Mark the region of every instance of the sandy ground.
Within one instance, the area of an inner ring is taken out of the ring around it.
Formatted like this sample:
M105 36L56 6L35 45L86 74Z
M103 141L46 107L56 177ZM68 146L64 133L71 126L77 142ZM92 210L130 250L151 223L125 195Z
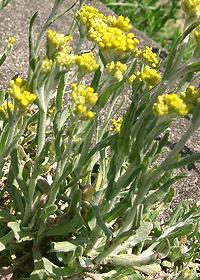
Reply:
M28 56L28 46L27 48L29 22L32 15L37 11L39 11L35 24L34 30L36 35L51 9L53 1L45 0L42 1L38 0L12 0L10 4L0 12L0 40L5 40L10 36L17 36L17 42L12 53L1 68L0 75L0 87L6 87L8 82L14 75L19 74L26 77ZM191 199L197 201L200 196L200 164L196 164L188 167L188 177L177 185L177 195L175 199L176 202L186 199ZM188 125L186 120L180 120L173 123L171 130L170 142L173 143L177 142L179 138ZM77 4L72 11L68 13L54 24L53 27L57 30L65 33L71 23L73 10L77 9ZM197 132L191 140L190 140L185 148L186 153L191 153L194 151L199 151L200 147L199 132ZM159 49L159 46L141 32L134 30L142 45L148 45ZM105 6L95 1L87 1L97 7L106 14L110 12ZM65 0L62 8L64 9L71 6L74 2L74 1Z

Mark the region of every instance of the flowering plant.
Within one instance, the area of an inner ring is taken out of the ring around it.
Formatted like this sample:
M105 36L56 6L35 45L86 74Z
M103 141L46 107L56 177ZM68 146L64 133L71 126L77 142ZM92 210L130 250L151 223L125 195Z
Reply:
M200 154L196 153L182 158L178 154L200 125L200 90L193 85L193 78L200 69L200 61L190 61L181 65L182 49L187 43L185 39L200 23L197 19L187 27L183 34L175 43L166 61L159 69L159 59L150 47L140 47L138 39L131 30L132 26L128 18L104 15L94 7L83 5L82 1L73 21L66 35L50 29L50 24L63 14L58 14L57 10L63 1L56 0L52 11L35 41L32 30L37 13L30 20L29 48L30 49L28 78L16 77L11 80L8 92L2 95L0 108L1 120L0 153L1 175L3 186L0 194L6 206L0 209L0 245L1 275L9 270L16 279L74 279L79 276L91 279L145 279L144 275L154 276L159 273L166 275L170 272L178 279L188 279L195 276L194 261L198 256L199 226L199 206L195 205L190 209L184 204L179 206L162 226L157 219L169 205L175 193L174 183L183 178L185 174L176 175L173 171L200 159ZM168 128L173 120L178 117L187 118L189 122L188 128L174 148L168 152L167 145L169 134ZM79 29L79 40L76 49L72 41L75 29ZM43 57L39 51L41 42L46 36L46 52ZM85 49L84 42L90 40L91 50ZM126 110L120 114L120 108L126 100ZM129 97L125 99L123 93L130 90ZM182 251L190 242L192 247ZM195 34L198 43L198 28ZM6 271L3 267L10 267Z

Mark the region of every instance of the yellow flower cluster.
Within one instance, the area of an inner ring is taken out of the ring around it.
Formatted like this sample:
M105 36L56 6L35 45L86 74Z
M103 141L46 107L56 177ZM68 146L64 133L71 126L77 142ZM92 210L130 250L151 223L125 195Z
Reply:
M18 104L20 108L20 109L24 110L31 104L36 100L37 96L29 91L27 86L26 81L19 77L15 80L16 81L12 80L10 82L10 91L9 89L10 94L15 100Z
M44 73L49 73L51 71L53 64L53 63L52 59L50 59L46 56L45 56L42 61L41 72Z
M115 62L113 61L109 63L106 66L107 71L109 72L114 79L114 80L121 81L123 78L124 73L126 72L127 68L126 64L124 64L119 61Z
M100 13L97 9L89 6L83 6L77 14L78 18L82 24L86 25L88 32L88 38L96 43L102 50L107 51L114 51L121 54L125 52L125 53L134 51L135 47L139 42L133 33L126 33L126 31L130 30L129 18L119 17L120 18L106 17Z
M138 40L133 33L131 33L125 34L123 31L116 27L111 27L107 26L107 27L96 30L92 28L88 31L89 39L96 42L99 47L104 50L113 50L120 53L133 51L135 47L139 42Z
M119 133L121 129L121 127L123 120L120 116L119 118L115 119L112 120L112 126L111 130L117 133Z
M157 55L156 53L152 52L151 48L147 47L145 47L145 49L141 51L139 51L138 56L141 58L152 67L155 68L156 68L157 64L158 64L158 60Z
M129 83L133 83L136 79L137 78L135 74L133 74L129 77L128 81Z
M69 36L55 31L51 29L50 28L47 32L47 39L49 46L53 47L54 49L59 50L66 47L69 48L68 46L68 42L72 40L72 38L69 34Z
M12 36L13 37L9 37L8 41L7 46L8 49L12 48L16 42L16 38Z
M200 1L198 0L182 0L182 8L187 16L190 17L199 17L200 15Z
M14 105L10 102L4 102L0 107L0 115L6 116L4 115L6 115L8 111L13 112L14 110Z
M89 73L94 72L99 68L99 64L96 61L92 52L88 52L90 53L86 53L79 55L77 55L75 59L75 62L79 69L80 73L84 74L82 75Z
M87 87L86 85L76 85L74 82L71 86L72 90L71 96L75 104L75 113L80 119L85 120L90 119L94 117L94 113L91 111L90 110L91 107L95 105L98 99L98 94L93 91L95 90L91 87Z
M69 67L73 64L74 64L76 56L73 54L69 54L63 50L64 51L60 51L56 53L55 58L56 64L59 66L68 68Z
M183 100L187 105L187 107L189 111L190 112L194 111L194 110L200 101L200 90L198 90L193 86L189 86L186 91L181 93L180 95Z
M54 60L55 58L56 65L59 66L63 67L67 67L67 68L73 64L75 59L75 55L69 53L73 50L72 49L69 45L69 43L72 39L73 38L69 35L65 35L63 34L50 29L50 30L47 31L47 43L48 57L53 59Z
M108 16L106 20L107 24L110 26L116 27L125 32L129 32L132 28L132 25L130 23L130 19L127 17L120 16L118 17L112 16Z
M82 24L86 26L88 29L93 25L96 23L97 24L107 19L106 18L106 17L97 10L99 9L93 8L95 7L83 5L81 9L76 13L76 16Z
M169 94L165 94L158 96L157 102L153 104L153 111L156 116L161 117L170 114L174 114L178 116L186 116L189 112L189 111L186 104L180 96L179 97L176 93L173 93Z
M133 51L135 47L139 42L138 40L133 33L130 33L126 34L121 30L115 27L111 27L107 26L107 27L96 29L96 30L92 28L88 31L89 39L96 42L99 47L103 50L110 50L115 51L120 53Z
M141 72L137 72L137 78L141 81L145 82L150 89L154 86L161 80L161 76L158 72L157 70L153 69L148 66L145 66L142 70Z

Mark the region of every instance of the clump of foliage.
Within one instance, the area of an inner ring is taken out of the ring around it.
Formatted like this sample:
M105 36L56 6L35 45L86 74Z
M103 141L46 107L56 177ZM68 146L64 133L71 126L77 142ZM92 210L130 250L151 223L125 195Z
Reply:
M200 91L192 84L200 68L199 51L199 5L190 1L182 1L186 16L185 31L174 44L168 57L162 65L162 74L157 56L148 46L140 47L138 38L131 32L132 26L128 18L103 15L100 11L91 6L87 6L80 2L69 30L64 34L50 28L51 24L64 13L58 14L58 9L64 1L56 0L52 11L37 37L32 31L37 12L31 19L29 32L29 69L26 79L18 76L11 79L8 91L1 91L0 120L1 133L0 138L1 189L0 228L0 274L12 273L15 279L72 279L77 276L102 279L144 279L147 275L153 277L161 273L167 280L170 274L175 279L196 279L195 260L199 255L200 228L199 230L200 215L199 206L194 204L191 208L184 204L179 205L164 224L160 224L158 217L168 207L175 193L174 184L186 176L185 174L175 175L174 170L200 160L200 152L180 158L179 153L183 147L200 125ZM189 122L188 128L171 151L167 149L170 123L177 118L186 118ZM193 58L184 64L180 63L188 38L195 28L195 36L197 43ZM124 92L130 91L126 111L116 118L116 114L124 101ZM14 38L10 38L1 55L5 60L14 43ZM46 38L46 52L44 57L40 52L40 44ZM79 42L73 45L73 34L79 30ZM91 50L85 49L83 42L90 40Z

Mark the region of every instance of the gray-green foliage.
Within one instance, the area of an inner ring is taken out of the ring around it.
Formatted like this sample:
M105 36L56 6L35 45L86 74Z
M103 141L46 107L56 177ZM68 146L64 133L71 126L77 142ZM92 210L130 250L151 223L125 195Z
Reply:
M0 0L0 10L1 10L12 0Z
M152 113L152 107L157 97L168 90L174 82L181 78L179 86L188 85L196 71L200 70L200 61L190 61L183 65L179 63L182 48L185 43L185 39L200 22L192 23L175 43L164 66L163 78L160 83L149 91L144 84L137 82L131 88L130 102L123 116L123 122L119 133L110 133L109 124L118 108L116 102L126 89L125 84L140 62L135 58L129 59L129 71L122 81L111 82L106 88L104 72L104 61L102 52L99 58L101 66L94 75L92 82L94 88L102 94L94 108L96 114L94 118L85 122L77 120L70 103L65 104L65 97L68 92L69 76L67 71L56 71L44 76L39 75L41 68L40 45L50 24L61 16L57 11L63 1L57 0L41 32L35 37L32 29L37 13L32 18L30 24L29 44L30 54L28 79L30 88L39 95L35 111L20 116L8 111L8 117L1 120L0 153L2 179L4 183L0 196L5 203L0 210L0 267L11 267L15 277L23 279L73 279L74 275L85 276L95 274L102 279L124 279L140 280L145 279L145 275L155 275L163 270L164 276L170 273L179 279L186 277L196 277L196 272L189 267L199 257L200 225L200 211L199 204L189 208L184 202L177 206L162 225L157 218L168 208L175 193L174 184L185 177L185 173L174 175L175 170L200 159L199 152L177 160L180 151L200 125L200 102L196 107L193 114L187 117L190 122L187 130L172 150L167 149L169 133L168 128L173 118L159 119ZM101 125L98 117L105 107L109 111ZM77 23L75 20L69 30L72 34ZM47 111L55 105L55 111L49 116ZM164 159L160 161L161 154Z

